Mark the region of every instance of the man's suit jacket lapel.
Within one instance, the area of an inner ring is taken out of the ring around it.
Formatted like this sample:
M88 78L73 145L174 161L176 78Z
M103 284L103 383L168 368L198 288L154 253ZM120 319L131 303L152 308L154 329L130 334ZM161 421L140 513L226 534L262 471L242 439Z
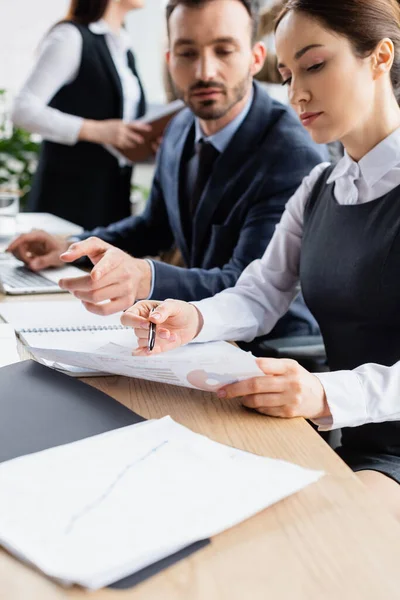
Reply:
M123 94L121 82L117 71L114 63L111 56L107 45L106 40L104 35L99 35L99 42L98 46L101 58L108 71L113 82L116 87L119 97L120 119L123 115Z
M194 138L194 117L190 114L189 118L182 128L177 131L177 136L173 143L173 148L174 154L169 162L171 169L169 181L170 181L169 189L165 190L165 196L171 221L171 227L173 231L178 245L181 250L186 265L190 265L190 254L184 229L182 219L181 200L187 203L189 199L185 198L186 191L184 188L184 175L183 170L186 164L185 155L190 149L188 146ZM188 208L187 205L184 209Z
M235 175L241 170L258 143L259 139L265 135L266 125L270 118L271 99L259 86L255 84L253 103L247 116L231 140L227 148L217 159L210 179L205 188L194 216L192 244L192 258L196 261L196 256L203 253L203 244L205 240L205 236L211 220L216 210L222 210L225 203L231 204L232 200L231 194L235 185Z

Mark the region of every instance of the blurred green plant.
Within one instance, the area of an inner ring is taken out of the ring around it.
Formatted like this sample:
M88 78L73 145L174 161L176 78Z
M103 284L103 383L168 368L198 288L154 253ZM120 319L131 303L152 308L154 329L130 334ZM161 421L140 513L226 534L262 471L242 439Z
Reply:
M0 113L0 188L17 188L21 194L20 201L22 208L26 203L27 196L31 188L33 175L37 166L40 143L35 141L30 133L18 127L12 127L5 110ZM0 88L0 102L5 108L5 102L6 90Z

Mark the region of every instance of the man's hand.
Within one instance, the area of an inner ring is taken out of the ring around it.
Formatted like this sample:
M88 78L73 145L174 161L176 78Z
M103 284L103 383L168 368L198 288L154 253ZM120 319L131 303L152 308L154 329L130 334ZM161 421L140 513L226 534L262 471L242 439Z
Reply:
M67 250L69 243L65 238L58 237L41 230L33 230L30 232L19 236L8 246L7 251L12 253L16 258L22 261L31 269L35 271L49 267L59 267L63 265L59 255Z
M100 315L109 315L126 309L133 304L136 300L145 298L149 295L151 288L151 268L146 260L133 258L121 250L95 237L91 237L86 240L72 244L67 251L62 254L61 259L65 262L72 262L84 256L88 257L95 266L87 276L75 278L67 278L60 280L59 284L62 289L68 290L77 298L81 300L88 311Z
M265 375L231 384L220 389L217 393L219 398L229 398L240 397L243 405L266 415L285 418L302 417L313 419L331 416L324 389L319 379L302 367L296 361L289 359L259 358L256 362Z
M202 315L194 305L183 301L167 299L163 302L146 300L139 302L124 312L121 318L122 325L133 327L138 340L138 349L133 352L134 355L143 355L161 353L178 347L189 342L198 335L203 325ZM147 344L150 320L157 325L155 345L153 351L148 351Z

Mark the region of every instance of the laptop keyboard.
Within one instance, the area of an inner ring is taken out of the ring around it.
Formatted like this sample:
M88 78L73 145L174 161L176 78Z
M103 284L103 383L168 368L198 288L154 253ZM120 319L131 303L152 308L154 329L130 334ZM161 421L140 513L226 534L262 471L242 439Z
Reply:
M10 266L0 264L0 278L2 282L12 288L35 288L54 287L55 283L37 273L32 272L27 268L23 266Z

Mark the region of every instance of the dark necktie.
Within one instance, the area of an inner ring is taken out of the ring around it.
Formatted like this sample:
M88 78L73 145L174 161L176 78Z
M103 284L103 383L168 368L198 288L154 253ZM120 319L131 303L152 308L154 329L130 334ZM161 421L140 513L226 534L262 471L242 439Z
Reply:
M194 214L205 187L210 177L214 163L219 154L218 150L214 147L212 143L201 140L196 144L197 164L197 173L193 189L191 201L191 213Z

